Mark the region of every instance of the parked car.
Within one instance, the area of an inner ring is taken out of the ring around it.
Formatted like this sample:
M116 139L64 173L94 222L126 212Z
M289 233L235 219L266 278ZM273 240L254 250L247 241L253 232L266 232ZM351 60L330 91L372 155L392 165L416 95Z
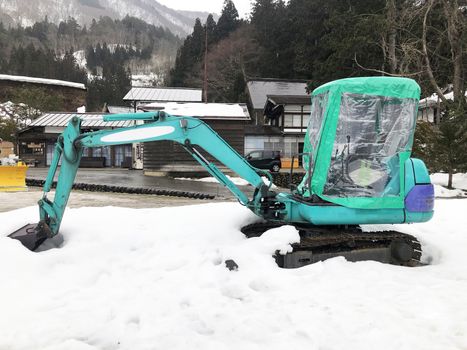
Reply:
M250 164L255 167L261 169L267 169L273 172L279 172L281 168L281 160L280 151L255 150L248 153L245 157Z

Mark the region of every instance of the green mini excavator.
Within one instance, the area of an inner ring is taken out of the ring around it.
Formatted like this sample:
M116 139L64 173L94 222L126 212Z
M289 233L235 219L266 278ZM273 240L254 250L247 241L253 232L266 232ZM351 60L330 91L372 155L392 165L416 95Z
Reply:
M414 266L419 263L421 252L420 244L415 237L395 231L363 232L361 224L395 224L425 222L433 216L434 192L427 169L422 161L410 157L417 114L420 88L412 79L388 77L369 77L337 80L321 86L311 93L311 113L302 156L305 173L300 184L288 192L275 193L262 178L271 174L253 167L214 131L199 118L171 116L163 112L146 112L130 114L116 114L104 116L103 121L144 120L145 124L111 130L81 133L81 120L75 115L57 141L54 156L43 190L43 198L39 201L40 221L36 224L29 224L11 234L11 238L20 240L27 248L34 250L47 239L57 235L79 165L83 148L165 140L177 142L216 179L230 190L240 202L258 216L258 222L243 228L242 232L248 237L258 236L269 229L283 225L293 225L299 230L301 241L293 245L293 251L285 255L275 254L278 265L285 268L294 268L336 256L343 256L350 261L373 260L399 265ZM251 184L255 190L251 199L203 155L206 152ZM61 162L54 200L47 198L60 162Z

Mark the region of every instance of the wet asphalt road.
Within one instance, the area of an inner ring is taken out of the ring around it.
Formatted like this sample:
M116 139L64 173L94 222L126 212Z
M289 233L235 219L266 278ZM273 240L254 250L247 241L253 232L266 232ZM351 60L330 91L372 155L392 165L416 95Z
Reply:
M205 200L179 197L137 194L114 193L92 192L74 190L71 193L67 206L71 208L88 207L101 207L112 206L130 208L154 208L179 206L203 204L215 202L232 201L235 199L223 199ZM27 192L0 192L0 213L31 206L37 206L37 202L42 196L42 190L38 187L29 187ZM54 199L54 190L47 195L49 199Z
M189 198L169 196L133 194L102 192L92 192L76 190L71 191L68 207L89 207L114 206L134 208L152 208L202 204L211 202L230 201L236 201L235 197L223 186L217 183L208 183L196 181L178 180L168 177L161 177L145 176L142 171L122 169L79 169L74 183L82 183L117 186L151 188L202 193L216 195L214 200L205 200ZM42 196L42 189L38 187L29 187L28 191L12 193L0 192L0 213L29 206L36 206L38 201ZM28 168L27 178L45 180L49 168ZM241 186L242 190L250 196L254 190L249 186ZM54 193L53 189L48 197L53 199ZM59 176L57 171L56 178Z
M74 183L82 183L106 185L149 188L184 191L201 193L214 195L219 199L224 199L228 200L234 198L230 191L219 183L210 183L195 181L178 180L168 177L163 177L145 176L142 170L112 169L79 169ZM28 168L27 178L45 180L49 168ZM242 190L250 197L254 189L250 186L241 186ZM59 175L57 170L56 178Z

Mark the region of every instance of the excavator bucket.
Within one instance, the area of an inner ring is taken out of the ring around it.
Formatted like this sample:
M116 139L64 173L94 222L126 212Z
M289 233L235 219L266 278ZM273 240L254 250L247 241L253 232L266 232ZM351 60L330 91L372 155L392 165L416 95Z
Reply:
M0 166L0 192L14 192L23 191L27 190L26 182L25 180L28 167L23 164L20 164L12 166Z
M19 240L25 247L34 252L50 235L50 229L47 224L41 221L37 224L28 224L17 230L8 236L10 238Z

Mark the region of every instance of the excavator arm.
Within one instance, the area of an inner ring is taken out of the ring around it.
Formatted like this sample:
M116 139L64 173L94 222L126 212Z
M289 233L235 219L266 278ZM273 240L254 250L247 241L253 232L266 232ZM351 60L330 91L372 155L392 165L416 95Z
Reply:
M57 141L53 158L43 189L43 196L39 203L40 220L38 224L29 224L8 236L20 240L28 249L35 250L45 239L50 238L58 234L69 197L80 163L83 147L87 148L153 141L170 140L178 143L214 177L222 184L228 188L241 204L247 207L260 216L264 216L269 207L262 204L275 195L270 189L271 179L269 173L253 167L212 129L201 120L191 117L177 117L169 115L164 112L146 112L142 113L105 115L103 121L144 120L145 124L130 127L86 133L81 133L81 120L77 116L73 117ZM198 148L201 148L251 184L256 189L251 199L232 182L216 165L204 157ZM59 164L60 166L54 199L50 200L47 196L51 189ZM269 185L266 185L261 176L269 177Z

